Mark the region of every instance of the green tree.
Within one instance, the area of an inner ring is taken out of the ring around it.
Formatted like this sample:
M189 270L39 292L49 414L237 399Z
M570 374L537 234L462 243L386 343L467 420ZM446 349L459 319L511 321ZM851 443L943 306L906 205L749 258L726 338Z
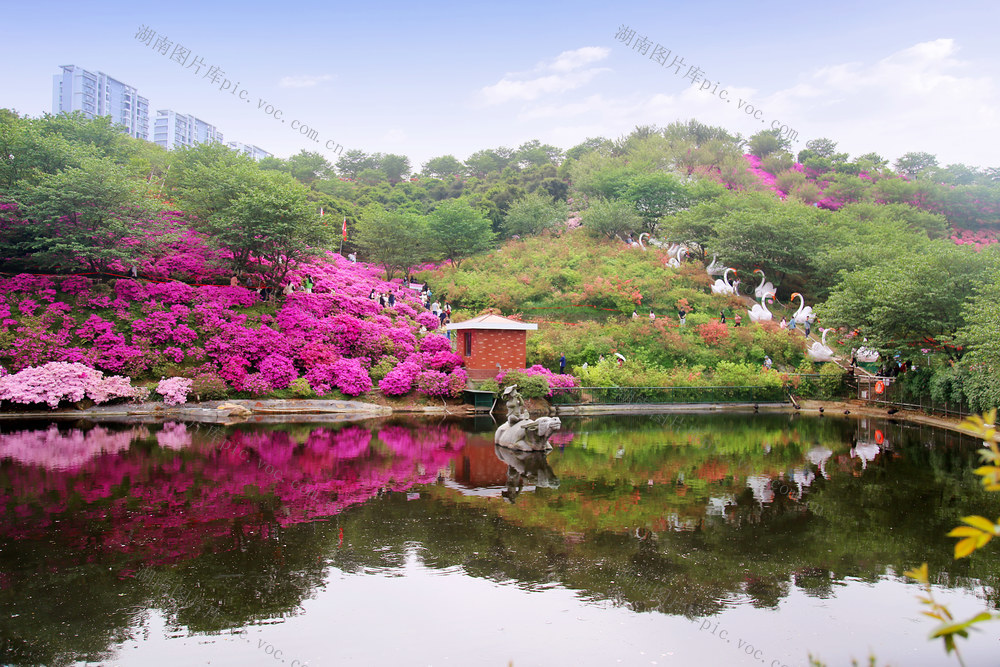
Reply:
M288 158L285 162L289 172L295 179L307 186L311 186L318 180L329 178L333 166L320 153L302 151Z
M716 228L717 238L713 249L731 266L761 269L779 285L789 275L807 279L812 272L812 256L816 247L824 242L822 227L818 222L822 213L813 207L792 202L777 204L769 210L755 205L728 211Z
M457 175L463 175L466 170L464 165L452 155L445 155L431 159L422 166L422 172L424 175L440 177L449 177Z
M411 167L409 159L407 156L395 154L377 154L379 165L378 169L384 173L389 183L393 185L403 180L410 172Z
M618 237L623 239L628 233L639 229L642 224L642 220L630 202L615 199L609 200L598 199L592 202L589 208L582 213L582 224L589 234L595 237L605 237L612 239Z
M376 169L380 166L377 156L368 154L361 150L357 149L351 149L343 153L338 159L336 163L336 168L339 173L347 178L356 179L361 172L367 169Z
M447 200L432 211L427 220L427 239L429 243L451 261L457 270L461 261L467 257L488 250L496 240L490 220L463 200Z
M32 263L47 267L71 269L75 263L82 261L94 271L108 272L116 262L126 265L140 252L163 240L154 236L156 227L152 219L157 210L145 182L130 178L127 169L108 158L85 158L80 167L70 167L56 174L46 174L35 184L28 185L15 194L24 224L19 227L20 236L15 246L22 256L29 256Z
M988 281L979 287L974 297L964 306L963 315L964 326L956 332L955 340L965 351L960 364L967 375L963 388L973 410L980 411L1000 407L1000 270L992 273Z
M640 174L632 178L622 193L621 198L632 203L642 219L646 231L655 236L659 221L662 217L675 214L689 207L692 202L691 194L685 184L672 174L661 172Z
M787 137L783 137L779 129L773 129L769 130L763 130L751 136L748 142L748 152L762 159L775 152L782 151L788 151L791 146L791 141Z
M987 281L992 259L944 241L931 241L918 253L906 252L901 248L887 261L846 273L827 301L817 309L828 325L854 327L877 348L899 352L905 360L919 356L919 349L948 339L964 324L963 313L966 298ZM954 357L958 352L950 348Z
M894 164L895 170L900 173L911 178L916 178L924 171L937 166L937 160L934 155L924 152L908 152L896 160Z
M586 154L593 152L603 154L611 149L611 141L602 137L588 138L584 141L572 147L565 152L566 159L577 160Z
M421 217L408 212L396 211L388 211L376 204L371 204L363 209L354 228L354 242L362 252L366 260L379 265L385 270L386 280L391 280L397 271L405 273L409 268L428 258L427 237L424 221Z
M552 201L549 197L536 193L531 193L512 203L503 220L503 230L506 236L538 234L546 230L550 230L565 222L568 216L568 209L564 202Z
M309 192L307 188L287 174L271 171L247 170L240 175L241 186L224 208L209 217L206 228L215 244L231 253L233 269L237 272L257 273L269 286L279 286L284 282L288 272L294 269L299 262L320 251L322 245L330 239L326 228L322 225L317 211L307 197Z
M506 147L501 147L497 149L487 149L478 151L472 154L466 159L465 164L471 174L481 178L492 172L501 172L513 161L514 150Z
M536 139L524 143L514 152L513 160L520 168L525 169L532 166L539 166L549 164L557 164L561 161L563 154L559 148L546 144L542 144Z

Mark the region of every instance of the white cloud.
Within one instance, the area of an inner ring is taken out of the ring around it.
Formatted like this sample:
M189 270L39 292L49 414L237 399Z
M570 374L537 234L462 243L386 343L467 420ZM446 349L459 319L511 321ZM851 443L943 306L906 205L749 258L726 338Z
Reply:
M603 47L583 47L579 49L561 52L553 61L539 63L530 73L508 73L497 83L482 88L479 92L480 101L487 106L501 104L512 101L531 101L543 96L567 92L584 86L600 73L610 71L609 68L581 68L609 57L610 50Z
M279 86L285 88L302 88L313 87L321 83L331 80L333 77L330 75L298 75L294 76L283 76L279 82Z
M608 57L610 53L610 49L603 47L582 47L582 48L570 51L566 51L559 54L551 65L547 68L559 72L565 72L570 71L591 63L600 61Z

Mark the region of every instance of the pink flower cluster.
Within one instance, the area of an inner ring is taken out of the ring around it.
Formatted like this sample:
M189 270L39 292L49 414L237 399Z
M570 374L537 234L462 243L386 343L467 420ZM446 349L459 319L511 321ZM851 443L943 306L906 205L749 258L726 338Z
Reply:
M509 369L501 372L495 378L498 383L502 383L508 372L512 370L516 370L528 376L538 376L545 377L549 383L550 391L547 396L552 396L555 390L560 389L569 389L577 386L576 378L572 375L568 374L557 374L540 365L534 365L526 369Z
M441 335L423 335L420 328L437 329L438 319L424 309L415 290L383 280L379 268L328 253L298 267L287 279L297 286L307 274L314 284L312 293L297 291L286 297L279 295L277 311L262 314L258 292L242 287L197 284L206 281L220 282L225 257L205 246L205 238L188 227L181 213L163 213L158 222L165 241L143 255L138 251L144 244L136 242L139 279L120 277L109 286L79 275L53 279L26 274L0 280L0 328L12 342L0 350L0 362L16 371L52 362L76 363L85 360L99 371L141 376L166 363L176 364L175 375L206 373L222 378L232 389L259 394L285 388L302 376L320 393L335 387L347 395L358 395L372 389L368 370L386 358L404 360L384 383L395 396L416 389L418 374L428 370L447 375L447 394L459 383L460 357L451 352L450 341ZM395 307L383 307L367 297L371 291L396 294Z
M175 377L160 380L155 391L164 397L164 403L168 405L177 405L185 403L187 399L187 395L190 393L193 381L189 378Z
M981 229L977 231L956 228L954 233L950 238L958 245L967 245L974 246L976 251L980 251L983 247L1000 242L1000 230Z
M132 387L130 378L118 376L104 377L102 372L79 363L50 362L38 367L30 367L13 374L0 377L0 399L23 404L44 403L55 409L62 400L76 402L88 398L99 404L117 398L136 398L144 395L144 391Z

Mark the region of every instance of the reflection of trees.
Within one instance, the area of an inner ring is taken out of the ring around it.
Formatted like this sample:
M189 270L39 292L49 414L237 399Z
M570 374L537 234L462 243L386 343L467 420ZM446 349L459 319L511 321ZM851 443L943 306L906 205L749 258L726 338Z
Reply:
M471 576L533 588L556 584L639 611L694 615L711 615L736 595L748 595L756 606L774 607L794 586L816 597L829 597L846 578L874 581L888 570L897 574L927 559L948 585L988 584L992 596L1000 579L1000 563L982 557L951 561L951 540L943 536L962 514L996 515L999 509L969 470L974 456L936 432L937 446L927 447L928 433L883 424L891 444L863 469L849 454L851 439L859 440L853 420L797 421L795 435L782 434L787 419L755 420L744 428L734 425L732 443L710 418L651 444L652 430L625 436L625 458L615 459L614 429L572 426L590 444L585 451L576 440L548 458L562 485L522 494L514 506L499 498L467 497L435 481L435 469L465 437L458 433L399 428L274 430L229 434L231 443L249 446L256 460L288 466L332 491L335 478L348 501L329 520L298 522L297 498L278 485L244 490L222 476L224 461L234 481L254 478L215 443L202 443L178 452L156 449L154 437L94 469L102 486L87 489L81 477L5 464L0 469L0 507L8 513L26 498L34 519L59 520L50 530L9 532L0 541L0 635L4 640L0 662L64 664L76 659L108 660L102 652L144 621L147 607L162 608L173 625L204 633L293 613L321 586L328 563L348 573L394 573L413 551L430 568L459 568ZM773 502L761 506L745 483L747 475L763 475L777 483L806 464L805 453L820 445L835 453L826 463L829 480L818 474L801 496L775 493ZM151 490L163 486L186 502L163 511ZM729 497L722 515L705 512L710 497ZM153 582L129 575L152 564ZM217 503L236 514L224 519L210 513ZM396 492L413 488L422 494L416 501ZM114 512L119 503L134 514L134 521ZM168 530L161 520L172 515L183 519Z

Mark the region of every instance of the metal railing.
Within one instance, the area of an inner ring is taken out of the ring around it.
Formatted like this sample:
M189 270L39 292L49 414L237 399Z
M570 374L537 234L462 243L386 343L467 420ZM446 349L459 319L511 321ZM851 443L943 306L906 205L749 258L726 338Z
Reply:
M788 401L787 391L781 386L709 386L705 387L578 387L570 389L558 389L552 396L552 402L557 405L566 405L677 404L716 403L783 403Z
M936 401L924 394L918 394L907 391L905 386L897 378L876 376L854 379L855 389L854 393L858 399L870 405L880 407L922 411L929 414L938 414L955 417L965 417L972 414L967 403L963 402ZM880 382L882 386L881 393L877 391L877 386Z

